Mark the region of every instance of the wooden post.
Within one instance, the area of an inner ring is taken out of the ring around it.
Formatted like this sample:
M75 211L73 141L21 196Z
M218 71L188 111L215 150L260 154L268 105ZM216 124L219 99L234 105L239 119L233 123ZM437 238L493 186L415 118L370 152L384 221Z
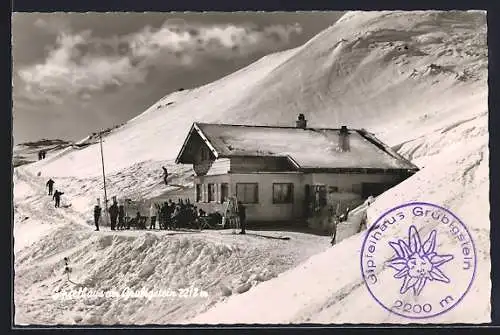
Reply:
M106 186L105 170L103 154L102 135L102 131L100 131L99 133L100 145L101 157L103 176L104 198L105 210L105 216L107 220L106 220L109 224L110 220L108 216L109 215L108 210L108 202Z

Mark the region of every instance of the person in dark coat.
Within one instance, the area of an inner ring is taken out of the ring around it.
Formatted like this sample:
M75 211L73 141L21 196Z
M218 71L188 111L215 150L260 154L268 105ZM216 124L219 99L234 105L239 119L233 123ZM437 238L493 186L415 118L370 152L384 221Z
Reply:
M172 217L175 207L175 205L171 199L169 199L168 203L165 208L165 215L166 229L172 229L174 221L173 217Z
M162 167L164 174L163 178L165 185L168 185L168 181L167 180L168 176L168 172L166 168L163 165Z
M41 153L42 160L43 159L47 158L46 157L46 152L44 149Z
M246 210L245 206L240 202L242 201L238 201L238 209L237 207L239 219L240 222L241 230L239 234L246 234L245 230L246 226Z
M96 231L99 231L99 221L101 214L101 208L97 203L94 208L94 222L96 227Z
M56 183L51 179L49 179L46 184L46 185L48 188L48 195L52 195L53 185Z
M332 219L332 238L331 242L330 242L332 246L336 244L337 226L339 222L339 220L337 216L335 214Z
M109 208L108 210L110 215L111 225L111 230L115 230L116 223L119 212L118 206L115 200L113 203Z
M133 225L134 225L136 229L141 229L146 228L141 226L141 215L139 211L138 212L137 210L136 215L131 221L133 221Z
M367 229L367 212L366 209L362 215L362 218L358 229L358 233L366 229Z
M57 190L56 189L53 195L53 200L55 200L55 206L56 208L60 207L60 196L65 193L61 192L60 192Z
M122 204L120 204L118 208L118 229L123 229L124 227L124 220L125 214L124 205Z
M39 151L38 154L38 160L41 160L42 158L42 151Z

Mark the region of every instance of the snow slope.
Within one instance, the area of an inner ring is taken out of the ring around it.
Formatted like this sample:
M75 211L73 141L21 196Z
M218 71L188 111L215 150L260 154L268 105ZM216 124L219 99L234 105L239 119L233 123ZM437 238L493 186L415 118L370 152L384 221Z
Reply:
M190 167L174 166L173 161L193 121L208 122L293 125L298 113L304 113L311 126L339 128L340 124L369 130L422 168L416 175L379 197L370 208L369 217L371 221L389 208L409 200L434 202L451 210L465 222L472 234L478 254L477 276L469 294L455 310L431 321L436 322L488 322L490 309L489 210L486 16L484 12L351 12L301 47L268 56L249 66L210 84L194 89L170 94L154 104L142 114L110 132L104 139L104 150L111 194L149 197L166 192L161 182L161 165L169 165L175 184L190 185L192 171ZM303 252L291 262L286 273L220 303L218 298L200 305L182 302L158 316L159 305L133 301L117 303L111 298L92 305L114 311L99 318L80 303L73 309L70 304L49 304L51 313L44 312L54 288L61 287L61 260L66 254L87 269L91 280L94 273L104 272L106 286L118 280L114 273L130 262L138 266L127 280L139 274L153 259L134 252L135 248L154 248L155 276L174 276L176 258L166 263L155 250L171 251L167 245L175 240L140 232L125 237L104 232L99 235L93 234L89 225L90 205L97 196L102 198L100 177L101 165L98 144L81 149L68 149L57 157L17 168L14 176L15 212L16 265L16 301L22 312L17 320L46 323L181 322L217 323L228 322L268 323L313 322L337 323L348 322L409 322L388 314L371 299L362 281L358 261L362 235L353 236L295 268L299 261L321 249L310 248L306 237L296 237L304 241ZM54 211L41 189L48 175L56 179L56 186L63 190L72 207ZM237 274L234 263L221 258L212 262L218 270L198 273L202 287L220 276ZM216 243L208 233L201 242L187 238L188 250L216 250ZM122 249L131 255L129 261L115 265L115 254ZM27 232L41 221L50 228L41 228L39 241ZM243 248L250 254L255 246L250 239ZM91 243L102 246L102 253L92 253ZM272 246L278 254L290 249ZM201 257L199 267L212 263ZM165 282L144 280L145 285ZM268 256L280 260L280 255Z
M242 293L290 268L295 266L309 257L328 248L329 237L289 232L285 233L291 240L278 239L284 232L258 232L248 231L248 235L235 238L231 230L205 231L180 230L176 231L138 231L130 230L115 232L104 230L97 233L88 225L90 215L68 207L55 209L43 190L44 179L17 171L18 195L24 195L26 199L17 199L15 207L15 286L16 324L149 324L178 323L201 312L230 295ZM191 287L207 292L207 297L164 297L152 296L150 300L125 297L126 290L137 292L144 290L151 292L162 289L177 292ZM84 288L90 291L108 292L115 291L123 295L119 297L109 298L90 297L68 300L58 298L56 294L70 294ZM69 258L69 265L72 271L68 278L63 272L65 256Z

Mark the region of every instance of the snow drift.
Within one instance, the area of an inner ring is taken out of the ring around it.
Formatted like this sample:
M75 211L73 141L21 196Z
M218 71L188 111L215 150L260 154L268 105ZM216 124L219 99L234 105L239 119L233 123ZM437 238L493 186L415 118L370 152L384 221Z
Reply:
M148 197L165 191L157 175L162 163L171 167L192 122L292 125L298 113L304 113L310 126L337 128L341 125L367 129L422 168L417 174L379 197L368 212L371 221L383 212L403 202L415 200L434 202L451 210L463 220L470 230L477 249L477 276L468 295L454 310L428 322L488 322L490 309L489 201L486 16L484 12L442 12L350 12L301 47L267 56L251 65L208 85L167 95L140 115L103 137L106 169L113 178L111 195L120 192ZM370 298L362 280L358 261L362 235L356 235L281 275L216 305L199 315L171 311L152 319L156 322L239 323L353 322L409 322L385 311ZM33 217L43 217L45 202L33 193L49 175L64 187L73 205L68 214L49 213L53 224L82 223L90 217L90 204L97 197L102 197L100 180L101 166L98 144L80 149L69 149L52 160L41 161L16 169L15 188L17 210L15 225L27 229L18 229L14 238L22 241L29 227L37 224ZM31 272L26 270L16 274L16 304L22 303L29 322L49 322L40 302L52 293L50 289L36 286ZM140 308L153 314L147 303L133 301L119 306L124 310L97 320L89 320L86 310L82 310L85 322L123 322L129 314L128 322L142 322L131 317ZM40 259L16 258L16 267L32 266L38 261L45 280L56 284L53 265L42 263L51 255L43 254ZM112 266L115 248L112 242L97 263L86 263L90 272ZM24 254L36 251L58 232L44 230L45 241L32 245L33 237L18 251ZM61 259L63 254L87 262L91 258L63 245L53 253ZM191 169L177 166L175 171L177 184L189 185ZM157 241L161 237L136 236L139 241ZM58 305L57 310L64 314L69 306ZM158 276L169 273L157 265ZM65 323L81 322L68 319L57 319ZM110 242L124 238L109 236ZM30 308L30 299L39 301ZM83 246L86 242L79 240L75 244ZM116 250L125 246L117 242ZM33 177L40 171L42 178ZM106 307L114 301L104 301ZM228 276L234 269L227 268Z

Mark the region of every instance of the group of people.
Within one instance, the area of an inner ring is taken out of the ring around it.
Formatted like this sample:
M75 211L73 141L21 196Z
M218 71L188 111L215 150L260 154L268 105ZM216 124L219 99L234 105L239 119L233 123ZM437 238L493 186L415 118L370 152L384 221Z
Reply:
M222 215L217 212L207 214L203 209L199 209L191 203L189 199L179 199L176 204L170 199L162 203L151 203L149 210L149 229L156 229L158 223L158 229L198 228L202 227L201 220L206 220L209 228L222 223ZM131 226L142 229L147 229L146 224L148 217L142 216L140 211L136 211L135 216L129 216L123 203L118 204L115 197L113 200L113 204L108 208L111 230L115 230L130 229ZM239 201L238 206L238 213L240 220L241 230L240 234L245 234L245 223L246 219L245 208ZM94 208L94 222L96 227L95 231L99 231L99 223L102 213L102 209L98 201Z
M197 210L197 207L192 204L189 199L178 199L178 203L175 203L170 199L162 203L152 203L149 210L150 212L150 229L154 229L156 226L156 222L158 222L159 229L170 229L190 226L194 223L198 223L198 218L207 215L202 209Z
M124 226L125 221L125 211L123 203L119 205L116 200L116 198L113 198L113 203L108 209L110 217L110 222L111 230L117 230L120 226ZM96 229L94 230L99 231L99 222L101 217L102 211L99 201L94 207L94 222Z
M161 204L156 203L152 203L149 210L149 216L150 222L149 229L156 229L156 223L158 222L158 229L172 229L182 227L189 227L192 223L196 222L200 216L206 216L206 213L201 209L197 210L196 206L193 206L188 199L186 200L180 199L175 204L171 199ZM113 204L108 208L111 230L130 229L131 225L139 228L146 229L145 222L146 217L142 216L140 211L136 212L134 217L128 216L123 203L118 204L115 198ZM102 209L98 203L94 208L94 222L96 227L96 231L99 231L99 223L102 213Z
M55 202L55 207L58 208L60 207L60 204L61 196L65 193L60 191L56 189L54 193L53 190L53 188L55 183L51 178L47 181L46 185L48 188L48 195L52 195L52 198Z
M207 221L209 228L222 223L222 214L215 212L208 215L203 209L199 209L191 203L189 199L179 199L176 204L170 199L162 203L151 203L149 210L149 218L150 222L149 229L155 229L158 222L158 229L165 229L188 228L201 227L201 220ZM108 208L111 230L130 229L131 226L146 229L145 222L146 217L142 216L140 211L135 212L135 217L129 217L126 211L123 203L118 204L117 200L113 196L113 204ZM55 182L50 178L46 184L48 191L48 195L52 195L56 208L60 207L61 197L64 193L54 188ZM246 212L245 208L241 202L238 202L237 210L240 223L241 230L240 234L245 234ZM93 210L94 218L95 230L99 232L99 225L102 215L102 210L99 199ZM167 183L168 172L164 167L164 182Z

